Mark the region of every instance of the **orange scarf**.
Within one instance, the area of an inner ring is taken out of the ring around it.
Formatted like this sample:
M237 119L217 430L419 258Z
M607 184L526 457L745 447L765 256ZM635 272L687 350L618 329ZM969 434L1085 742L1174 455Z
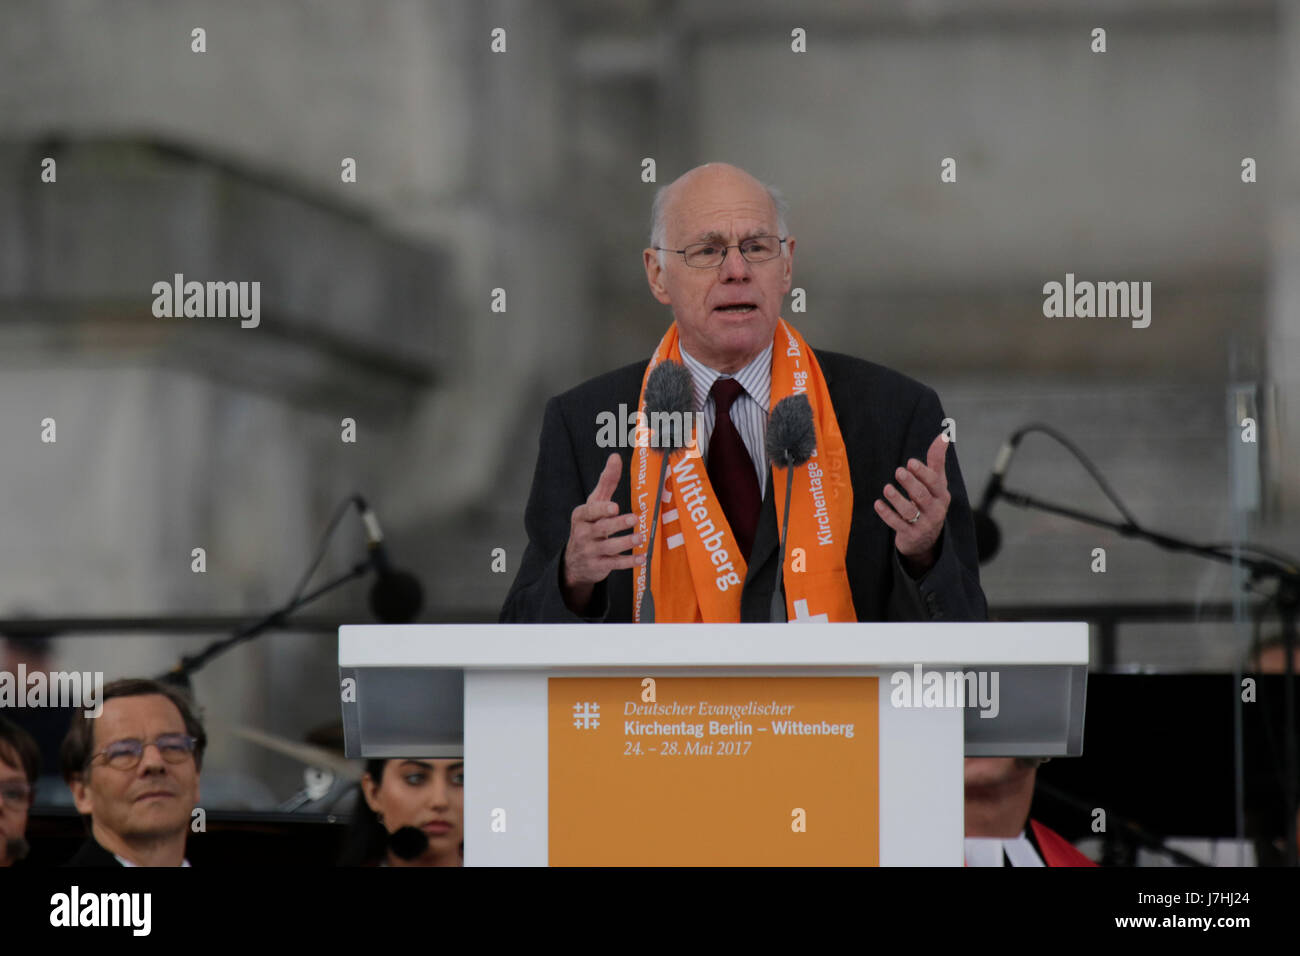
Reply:
M857 621L844 560L852 515L853 497L845 447L818 361L800 335L782 319L778 321L772 355L770 409L789 394L807 393L813 414L817 448L809 462L794 469L789 532L783 576L789 620ZM652 561L652 588L657 622L739 622L746 565L699 456L695 434L688 448L671 453ZM648 445L649 430L640 429L634 451L631 495L639 534L648 533L663 455ZM656 364L667 359L682 363L677 324L673 324L660 342L646 370L638 407L645 414L645 383ZM787 468L771 469L779 535L783 524ZM647 569L637 567L634 582L634 619L639 623ZM633 549L637 555L648 551L648 541Z

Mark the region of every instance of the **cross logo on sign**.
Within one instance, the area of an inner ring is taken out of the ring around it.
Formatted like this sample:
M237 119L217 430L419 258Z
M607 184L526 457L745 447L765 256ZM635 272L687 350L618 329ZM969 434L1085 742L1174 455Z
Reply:
M599 703L591 702L582 702L573 704L574 717L573 726L579 729L593 729L600 727L599 715L600 707Z
M798 622L819 623L824 623L828 622L828 615L824 613L814 615L810 615L808 609L807 600L804 599L794 600L793 605L796 615L794 620Z

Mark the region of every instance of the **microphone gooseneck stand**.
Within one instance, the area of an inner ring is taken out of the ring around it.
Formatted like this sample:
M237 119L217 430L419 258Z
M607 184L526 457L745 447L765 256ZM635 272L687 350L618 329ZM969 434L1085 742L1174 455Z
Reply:
M1189 854L1167 845L1162 837L1147 830L1134 821L1109 811L1107 815L1108 825L1118 828L1119 832L1126 837L1131 844L1164 855L1180 865L1190 867L1207 867L1211 865ZM1085 815L1090 815L1098 804L1071 795L1039 779L1035 784L1036 791L1053 800Z
M292 612L344 584L368 573L373 563L368 559L357 563L348 571L311 592L291 599L287 604L227 637L213 642L197 654L183 656L177 666L160 677L164 681L188 688L190 677L213 659L236 645L249 640L273 627L283 625Z
M656 623L652 583L652 559L671 453L689 446L691 439L688 434L694 411L691 375L682 363L666 358L654 366L644 384L643 407L638 413L649 426L638 426L638 448L643 437L649 454L649 448L658 449L660 456L660 470L654 502L653 518L648 530L648 543L645 555L645 573L637 619L642 623ZM682 420L688 423L685 428L681 427ZM671 427L674 421L678 423L678 428Z
M1127 520L1119 522L1049 502L1001 486L994 495L1022 508L1045 512L1111 530L1125 537L1146 540L1166 550L1192 554L1204 558L1247 568L1251 573L1251 580L1272 579L1278 584L1273 598L1278 603L1285 658L1285 675L1283 701L1284 721L1284 792L1287 866L1296 866L1298 857L1297 837L1298 777L1300 766L1296 728L1295 673L1294 662L1297 612L1300 607L1300 572L1293 566L1270 559L1244 556L1239 552L1226 552L1223 545L1203 545L1142 528L1103 483L1104 490L1125 516ZM1097 471L1069 441L1049 426L1034 425L1020 431L1042 430L1060 441L1083 462L1093 476L1100 477ZM1237 708L1242 704L1238 695Z
M783 573L785 558L786 537L789 527L789 519L793 481L793 463L787 463L787 477L781 538L779 544L778 561L770 608L769 620L774 623L788 623L788 617L783 586Z
M303 594L305 587L323 559L329 542L336 531L344 514L350 506L365 509L364 499L354 493L341 501L323 533L313 560L295 587L292 595L283 606L235 632L231 636L214 641L196 654L183 656L174 668L160 676L160 680L190 689L190 677L212 660L231 648L255 637L273 627L283 625L294 611L348 582L363 576L373 569L382 571L373 548L367 559L356 563L352 568L313 591Z
M645 586L642 598L640 618L643 623L655 623L655 609L651 585L651 563L653 555L655 538L668 469L668 449L661 449L661 465L654 506L653 518L650 529L645 561Z

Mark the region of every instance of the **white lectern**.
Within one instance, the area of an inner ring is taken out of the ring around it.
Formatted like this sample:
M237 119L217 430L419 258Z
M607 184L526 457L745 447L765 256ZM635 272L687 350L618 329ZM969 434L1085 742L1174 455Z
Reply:
M1073 756L1081 753L1089 644L1087 623L613 625L418 625L341 627L339 656L347 757L465 757L465 865L674 862L654 852L688 829L693 835L680 860L737 863L864 860L882 865L962 865L963 846L963 756ZM858 846L863 857L841 855Z

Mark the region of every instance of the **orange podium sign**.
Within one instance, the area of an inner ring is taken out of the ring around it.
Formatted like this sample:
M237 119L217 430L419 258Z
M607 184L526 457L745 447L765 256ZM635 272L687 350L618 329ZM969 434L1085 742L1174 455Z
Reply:
M879 865L878 678L871 677L659 678L652 685L638 677L549 679L549 864L554 865Z

